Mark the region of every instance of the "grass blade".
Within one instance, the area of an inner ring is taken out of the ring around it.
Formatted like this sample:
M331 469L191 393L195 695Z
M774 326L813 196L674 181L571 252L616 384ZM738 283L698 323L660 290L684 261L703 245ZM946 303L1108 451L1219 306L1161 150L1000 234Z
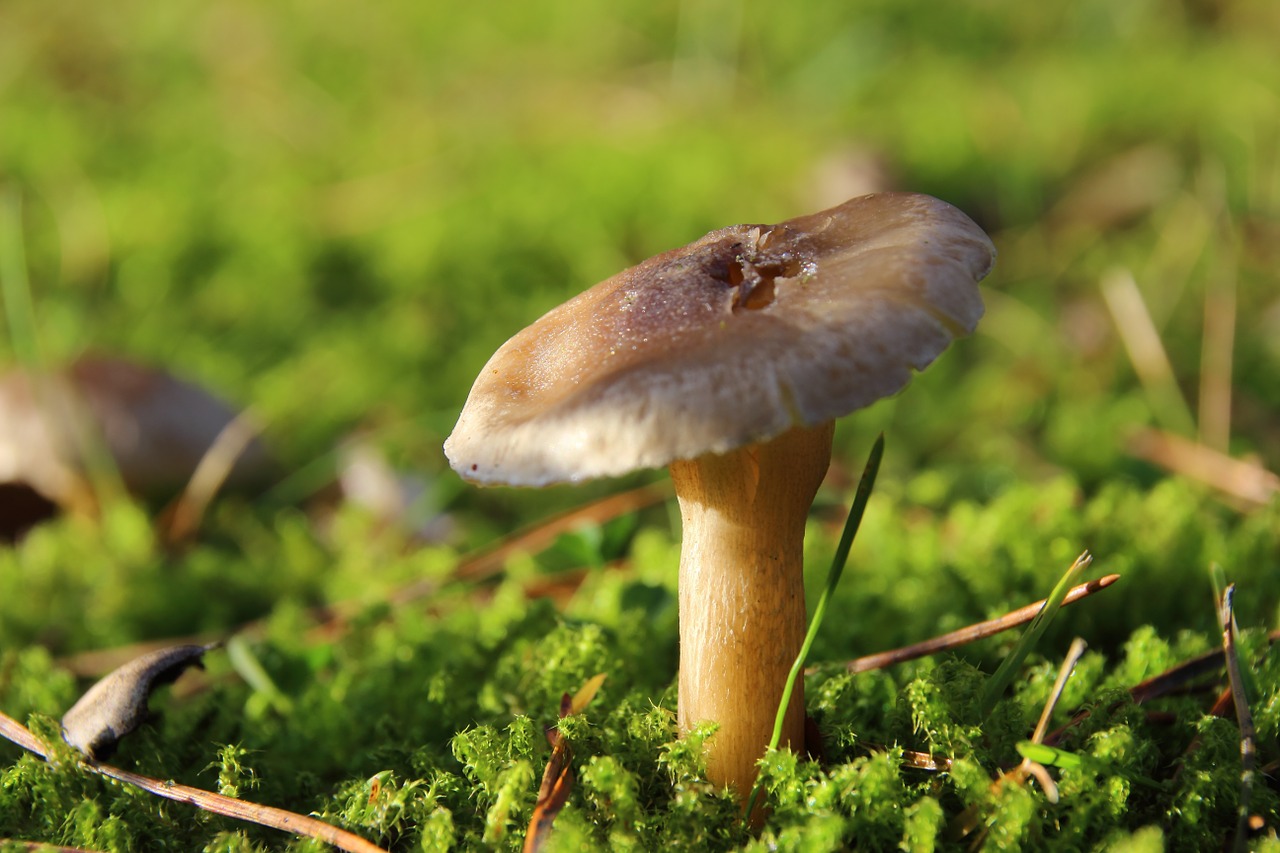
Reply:
M14 189L0 193L0 303L8 320L8 328L14 355L19 363L29 366L39 366L41 362L24 248L21 196Z
M878 472L884 451L884 436L880 433L873 446L863 472L848 516L828 573L825 586L816 604L801 648L793 664L781 697L768 750L776 749L781 739L785 715L796 682L803 674L804 664L825 615L827 607L844 569L854 539L858 530ZM760 789L760 782L758 778L744 814L749 817L754 812Z
M980 717L987 718L1009 685L1025 659L1041 638L1050 623L1061 607L1068 593L1081 573L1092 561L1091 555L1086 551L1079 556L1068 570L1063 574L1040 610L1011 652L1003 661L984 687L980 700Z
M1115 767L1111 762L1044 744L1023 741L1016 744L1016 750L1023 758L1047 767L1056 767L1062 769L1083 769L1099 775L1119 775L1137 784L1157 790L1168 790L1169 784Z

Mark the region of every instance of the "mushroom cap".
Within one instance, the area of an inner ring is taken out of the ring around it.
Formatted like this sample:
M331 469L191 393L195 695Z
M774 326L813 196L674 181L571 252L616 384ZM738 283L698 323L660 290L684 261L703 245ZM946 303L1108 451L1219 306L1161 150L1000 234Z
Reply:
M551 311L503 345L481 371L444 450L453 467L465 478L483 484L538 486L621 474L768 440L795 426L812 426L832 420L896 392L943 351L953 338L972 332L984 311L976 283L990 271L996 253L987 235L961 211L932 197L905 193L880 193L859 197L831 209L775 225L737 225L712 232L692 244L655 256L600 283Z

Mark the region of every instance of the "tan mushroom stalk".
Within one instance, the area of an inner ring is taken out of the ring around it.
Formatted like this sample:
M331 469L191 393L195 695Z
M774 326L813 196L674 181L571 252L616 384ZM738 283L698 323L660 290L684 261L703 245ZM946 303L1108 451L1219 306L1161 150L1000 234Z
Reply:
M748 794L755 777L755 764L770 739L783 689L807 628L802 566L804 529L809 507L830 463L833 422L812 428L796 427L769 441L721 454L672 462L670 471L681 509L683 536L679 576L680 654L678 722L682 733L709 719L720 724L706 757L708 778ZM803 688L797 683L785 719L781 746L804 751Z
M708 778L747 794L772 731L774 713L806 626L801 561L805 515L828 466L834 419L898 391L958 336L972 331L983 311L976 283L989 271L995 253L986 235L958 209L925 195L883 193L855 199L832 209L772 226L744 225L725 228L617 274L551 311L500 348L481 372L444 450L457 471L477 483L537 486L620 474L640 468L670 466L684 525L679 585L681 633L679 721L682 732L706 720L719 723L707 751ZM793 749L803 748L803 696L797 688L786 718L785 740Z

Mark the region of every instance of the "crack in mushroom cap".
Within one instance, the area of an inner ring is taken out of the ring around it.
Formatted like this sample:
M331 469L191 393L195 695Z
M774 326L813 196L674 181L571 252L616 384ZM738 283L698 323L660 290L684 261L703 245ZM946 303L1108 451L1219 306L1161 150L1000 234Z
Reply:
M621 474L768 440L793 427L818 425L895 393L945 349L953 338L972 332L984 311L977 285L994 264L995 250L986 234L961 211L930 196L905 193L882 193L859 197L831 209L772 226L738 225L715 231L687 246L657 255L598 284L551 311L503 345L484 367L444 448L453 467L465 478L483 484L539 486Z

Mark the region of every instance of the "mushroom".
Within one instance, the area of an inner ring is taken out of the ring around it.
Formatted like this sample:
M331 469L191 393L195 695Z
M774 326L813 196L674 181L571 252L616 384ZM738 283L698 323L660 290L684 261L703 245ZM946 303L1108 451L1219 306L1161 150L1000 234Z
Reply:
M684 525L679 574L680 661L678 725L683 734L705 720L719 723L706 751L708 779L746 796L772 732L778 704L806 628L801 549L808 509L829 465L834 419L898 391L957 337L972 332L983 311L977 285L995 261L992 242L965 214L938 199L916 194L880 192L776 225L733 225L625 270L552 310L501 347L483 368L443 449L462 477L483 485L545 486L669 465ZM785 718L783 745L804 747L803 685L796 684Z
M239 415L202 388L161 371L116 358L82 357L60 372L45 373L16 369L0 376L0 508L27 507L21 526L0 522L0 539L16 537L28 524L52 515L55 506L83 512L95 504L88 480L94 465L112 465L126 487L138 494L165 499L182 490L217 439ZM269 477L273 463L261 440L251 439L230 470L226 485L248 489Z

